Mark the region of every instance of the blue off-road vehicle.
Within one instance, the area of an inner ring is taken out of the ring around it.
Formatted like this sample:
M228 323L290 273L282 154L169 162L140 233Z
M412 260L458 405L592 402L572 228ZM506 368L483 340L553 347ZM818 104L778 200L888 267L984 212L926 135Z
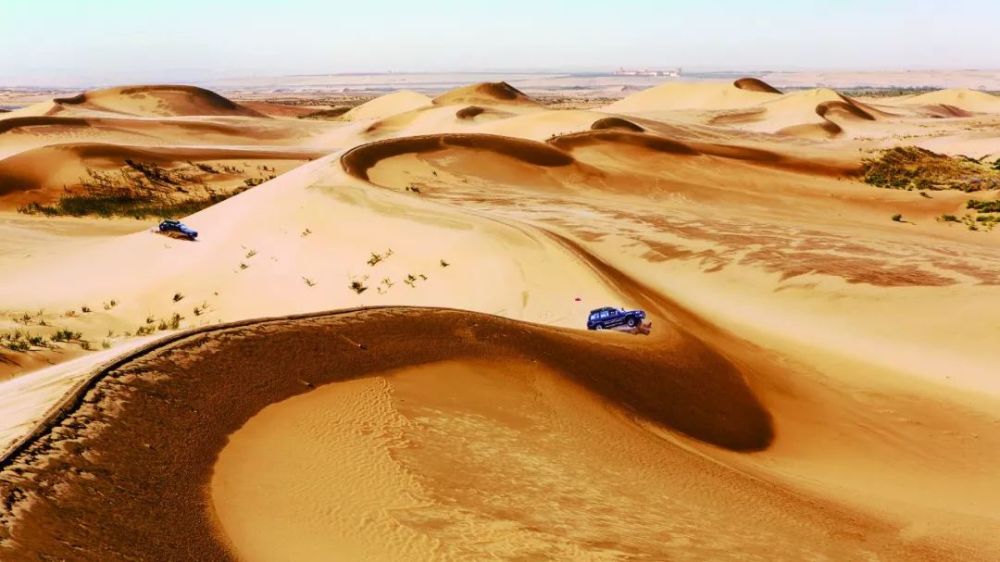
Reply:
M195 240L199 234L194 230L177 220L168 219L161 222L158 228L159 232L170 235L177 235L188 238L190 240Z
M588 318L587 325L588 330L598 330L621 327L635 328L641 325L646 316L645 312L641 310L625 310L624 308L602 307L591 311Z

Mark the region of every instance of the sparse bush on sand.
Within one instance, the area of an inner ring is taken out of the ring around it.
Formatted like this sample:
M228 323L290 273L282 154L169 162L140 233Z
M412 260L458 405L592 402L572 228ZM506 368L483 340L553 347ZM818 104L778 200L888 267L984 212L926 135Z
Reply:
M173 295L172 299L174 303L181 301L184 297L183 293L178 292Z
M380 254L375 252L370 252L370 257L367 262L369 266L374 266L394 254L391 248L388 248L384 254Z
M364 279L361 280L355 279L350 282L349 288L355 292L355 293L360 294L367 290L368 288L364 283Z
M244 185L222 192L209 188L203 181L206 174L217 175L221 171L207 164L189 162L179 168L168 169L151 162L142 162L126 159L125 165L116 170L104 171L88 168L86 177L80 178L78 188L70 189L54 204L31 202L18 208L19 212L26 214L85 216L90 215L105 217L122 216L140 219L149 217L176 218L192 214L276 177L273 173L266 176L244 178ZM233 166L222 166L222 172L241 177L245 172Z
M79 340L82 336L82 332L75 332L71 330L65 329L60 329L53 334L50 339L54 342L65 342Z
M970 199L967 203L967 208L982 213L1000 213L1000 200L985 201Z
M896 222L902 222L902 215L900 214L896 214L892 216L892 220Z
M877 158L864 160L862 167L865 182L877 187L910 190L959 190L967 192L1000 189L1000 169L986 165L976 160L961 156L951 156L940 154L918 147L895 147L882 152Z

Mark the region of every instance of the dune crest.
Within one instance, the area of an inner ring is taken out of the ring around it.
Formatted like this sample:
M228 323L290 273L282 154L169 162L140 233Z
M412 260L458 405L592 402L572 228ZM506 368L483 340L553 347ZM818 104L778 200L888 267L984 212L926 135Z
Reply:
M906 105L914 105L947 106L956 107L968 112L989 113L1000 113L1000 97L986 92L967 89L946 89L905 97L896 102Z
M762 80L755 78L747 77L738 79L732 84L737 88L744 90L769 93L778 94L784 93Z
M380 141L359 146L345 153L340 159L345 171L360 179L368 180L368 170L382 160L405 154L431 153L457 147L489 152L509 157L529 164L546 167L567 166L574 163L574 159L569 155L546 144L509 137L480 134L441 134L409 137Z
M239 116L264 117L261 113L242 106L212 91L193 86L173 85L144 85L119 87L90 91L66 98L57 98L53 101L59 109L72 111L80 109L137 116L165 117L182 116Z
M432 100L428 96L409 90L402 90L380 96L351 109L342 115L341 119L349 121L373 119L383 119L432 105Z
M484 82L451 90L435 97L432 102L436 105L452 105L459 104L482 105L510 105L533 106L538 105L535 101L519 90L506 82Z

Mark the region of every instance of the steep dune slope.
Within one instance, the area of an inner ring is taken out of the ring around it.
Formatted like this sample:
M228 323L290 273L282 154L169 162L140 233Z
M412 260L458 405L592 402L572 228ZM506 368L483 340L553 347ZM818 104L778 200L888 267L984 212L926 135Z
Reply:
M457 311L376 309L211 329L143 350L100 371L47 431L0 464L2 491L19 490L0 510L4 523L0 549L14 557L31 552L65 557L75 541L89 545L76 559L99 559L103 552L127 551L138 557L187 556L224 561L235 554L250 560L323 559L331 554L415 559L430 556L477 556L499 552L524 556L658 555L736 559L754 551L773 559L877 557L890 560L970 559L990 551L989 517L967 516L960 525L921 527L922 507L909 520L877 500L857 506L838 489L812 489L813 469L797 461L794 451L807 441L771 428L802 415L801 406L821 397L828 410L810 412L816 423L855 411L833 412L851 402L803 379L788 393L793 376L759 370L766 356L747 355L743 345L727 346L727 360L682 330L655 347L624 337L587 335ZM890 435L878 443L891 446L893 431L926 432L903 421L871 420L852 435ZM959 440L934 436L926 454L937 455ZM923 412L943 416L951 407L924 401ZM841 472L854 473L856 461L842 452ZM920 452L909 451L894 463L907 469ZM981 431L991 420L979 418L960 431ZM970 447L981 453L994 446L994 436ZM772 445L781 453L736 454ZM605 368L608 361L620 366L629 376ZM71 457L75 470L59 469ZM670 499L649 504L650 495Z

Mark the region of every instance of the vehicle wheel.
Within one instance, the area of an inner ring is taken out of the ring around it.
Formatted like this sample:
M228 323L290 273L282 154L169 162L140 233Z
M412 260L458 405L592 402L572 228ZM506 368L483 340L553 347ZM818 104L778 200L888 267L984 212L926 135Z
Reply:
M595 330L603 330L604 328L604 326L600 324L599 324L595 326Z
M633 328L637 325L637 320L633 317L631 317L627 319L626 323L628 327Z

